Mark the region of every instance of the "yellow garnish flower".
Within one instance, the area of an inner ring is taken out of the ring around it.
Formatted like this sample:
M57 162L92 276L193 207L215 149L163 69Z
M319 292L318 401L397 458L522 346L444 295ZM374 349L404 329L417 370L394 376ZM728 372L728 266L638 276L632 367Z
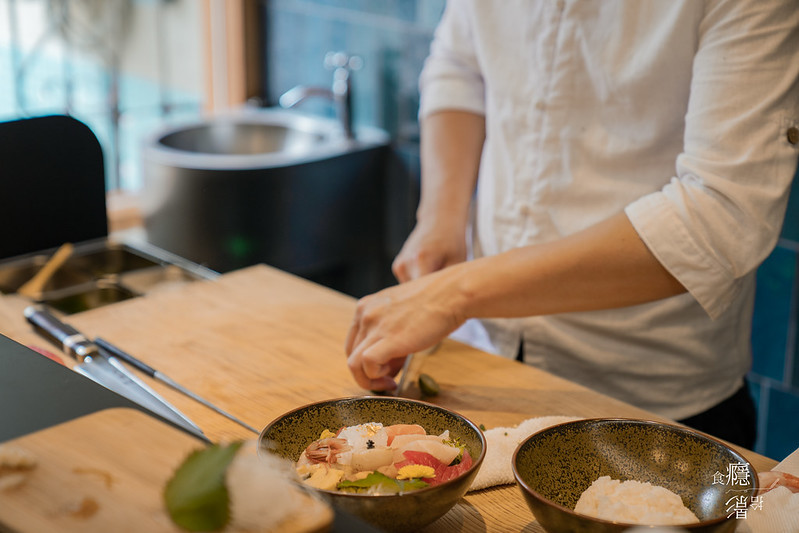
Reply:
M336 434L328 429L324 429L321 434L319 438L319 439L332 438L336 437Z
M429 466L419 465L409 465L399 468L397 475L397 479L429 478L435 477L435 469Z

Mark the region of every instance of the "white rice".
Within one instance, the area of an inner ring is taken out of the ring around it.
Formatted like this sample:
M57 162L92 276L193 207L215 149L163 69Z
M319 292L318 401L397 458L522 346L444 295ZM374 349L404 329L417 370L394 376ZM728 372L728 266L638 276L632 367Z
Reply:
M698 518L684 505L680 496L665 488L648 483L631 480L625 481L614 480L607 476L602 476L595 481L581 495L574 509L577 513L605 520L640 525L684 525L699 522Z
M293 462L268 454L258 455L255 441L247 441L236 455L226 471L226 483L229 493L231 509L231 520L230 529L237 531L285 531L283 524L294 517L327 512L327 506L320 502L319 506L311 506L306 492L298 486Z

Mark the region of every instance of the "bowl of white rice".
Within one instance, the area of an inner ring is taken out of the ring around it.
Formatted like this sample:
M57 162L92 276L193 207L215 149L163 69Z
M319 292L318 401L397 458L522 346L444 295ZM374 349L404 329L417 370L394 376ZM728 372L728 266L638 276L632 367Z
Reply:
M637 527L658 526L693 532L720 533L734 531L740 510L750 504L758 489L757 471L741 454L720 441L684 427L647 420L627 419L584 419L553 426L530 436L515 451L512 462L515 479L537 521L549 533L581 531L585 532L614 533Z

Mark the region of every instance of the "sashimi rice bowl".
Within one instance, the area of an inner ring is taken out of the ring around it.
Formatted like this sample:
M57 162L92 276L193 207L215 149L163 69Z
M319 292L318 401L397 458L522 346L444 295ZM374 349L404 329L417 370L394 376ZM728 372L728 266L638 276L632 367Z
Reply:
M469 470L473 463L470 453L457 439L451 437L448 429L439 435L428 435L423 427L417 424L396 424L385 426L378 421L340 428L337 433L327 429L300 454L296 470L306 484L318 489L333 490L374 495L402 493L440 484L455 478Z
M392 397L355 397L325 401L304 406L281 416L264 429L259 440L262 453L273 453L295 462L298 477L304 485L322 493L333 506L355 515L386 531L405 531L423 527L446 513L465 494L477 473L485 454L485 439L479 428L460 414L426 402Z

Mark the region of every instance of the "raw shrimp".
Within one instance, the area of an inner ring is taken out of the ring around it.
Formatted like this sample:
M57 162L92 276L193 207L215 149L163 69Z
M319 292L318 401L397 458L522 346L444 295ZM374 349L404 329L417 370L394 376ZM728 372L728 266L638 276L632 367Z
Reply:
M305 455L311 463L327 463L331 464L336 463L339 453L351 450L351 448L345 439L335 438L325 438L313 442L305 449Z
M785 472L777 471L760 472L758 476L762 492L766 492L778 486L784 486L794 493L799 493L799 477L793 475Z

